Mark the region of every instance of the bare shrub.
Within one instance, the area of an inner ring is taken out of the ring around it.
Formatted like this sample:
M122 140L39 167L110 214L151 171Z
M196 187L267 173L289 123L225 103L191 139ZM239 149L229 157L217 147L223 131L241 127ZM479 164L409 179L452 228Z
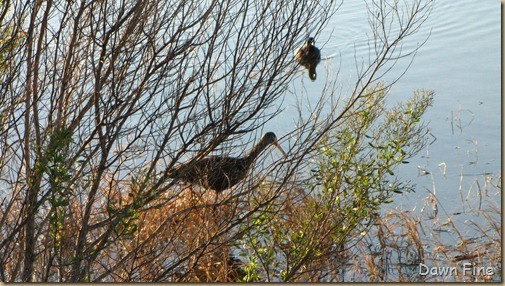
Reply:
M328 210L319 217L318 212L324 205L312 188L307 190L307 171L314 167L310 162L319 155L323 140L341 128L345 118L353 115L368 94L399 59L417 52L401 50L403 40L417 31L429 14L432 1L407 3L377 1L369 6L373 36L370 40L370 60L358 68L359 76L352 94L340 95L335 82L330 82L307 120L300 117L300 124L289 133L281 136L280 144L289 144L288 157L259 161L251 174L238 185L218 198L199 187L179 185L169 179L170 173L179 162L235 151L243 155L267 122L279 114L283 97L297 67L292 52L305 41L308 35L317 35L340 5L333 1L180 1L176 3L161 1L2 1L0 9L1 50L0 163L1 214L0 221L0 277L2 281L76 282L81 281L132 281L331 280L337 269L324 267L316 261L326 261L329 266L342 255L338 248L347 238L330 236L342 217ZM291 227L284 233L264 233L267 227L281 226L286 220ZM322 112L330 97L335 99L330 114ZM236 257L251 246L252 252L243 257L241 268ZM271 250L261 246L261 239L276 246ZM276 261L282 252L289 261ZM313 208L299 208L299 201Z

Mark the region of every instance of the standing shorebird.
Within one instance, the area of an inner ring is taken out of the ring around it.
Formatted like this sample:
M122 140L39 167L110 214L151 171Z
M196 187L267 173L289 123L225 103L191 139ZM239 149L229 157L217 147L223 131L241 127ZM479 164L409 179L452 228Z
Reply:
M207 189L211 189L219 193L237 184L245 178L250 168L259 155L270 145L273 145L277 148L285 155L285 153L278 143L276 135L272 132L265 133L260 141L249 151L245 157L238 158L223 156L214 156L191 162L182 164L175 169L168 177L192 184L197 184Z

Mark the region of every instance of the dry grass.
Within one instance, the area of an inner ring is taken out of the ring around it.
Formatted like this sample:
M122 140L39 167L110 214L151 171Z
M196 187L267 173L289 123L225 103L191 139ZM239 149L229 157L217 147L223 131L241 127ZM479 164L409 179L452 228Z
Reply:
M295 232L302 230L311 237L305 246L317 251L317 257L310 259L300 267L292 281L423 282L478 282L501 281L501 212L499 204L501 193L501 178L485 178L486 184L472 184L472 191L467 192L465 201L470 201L462 213L446 213L444 207L433 193L427 193L422 211L389 210L378 217L368 233L353 232L343 248L335 247L335 240L328 235L327 225L316 220L306 225L297 225L306 218L313 218L309 206L314 207L307 194L282 199L277 203L286 220L271 220L272 234L277 229L287 228ZM224 192L216 202L215 193L182 187L173 190L173 194L165 194L139 215L132 223L137 229L129 235L118 235L105 254L99 260L100 265L113 265L112 269L94 265L104 274L105 280L125 282L146 281L202 282L228 282L237 281L245 277L246 258L237 256L240 246L236 244L239 233L238 229L230 227L239 214L250 209L255 200L269 195L261 192L261 188L249 193ZM459 275L420 275L420 263L433 267L457 267ZM479 267L492 267L493 275L462 274L463 262ZM293 258L289 249L285 250L283 237L272 236L272 247L280 254ZM71 234L76 232L76 224L68 220L62 242L71 241ZM123 204L131 203L131 196L116 197ZM62 250L71 249L71 245L62 245ZM270 265L273 272L280 269ZM291 195L298 193L291 189ZM260 281L266 277L260 275Z
M326 256L322 253L321 260L308 264L301 269L300 277L308 281L355 281L378 282L492 282L501 281L501 211L497 202L501 194L501 178L497 178L491 183L487 184L476 192L469 192L467 199L476 201L474 208L468 205L463 213L447 213L434 194L427 192L425 208L419 212L391 209L379 217L368 233L355 234L340 254L346 260L340 262L337 268L330 267L340 259L323 260ZM214 193L199 194L185 188L174 201L159 208L143 213L137 236L138 241L150 241L142 248L144 252L142 257L136 257L136 264L149 266L144 271L147 275L138 280L151 280L160 274L167 265L159 261L159 270L155 271L154 264L162 258L166 260L166 253L179 254L179 258L197 248L199 243L213 241L212 245L192 254L173 277L173 281L202 282L217 282L236 281L244 277L244 272L241 268L245 262L232 255L238 249L228 242L235 240L228 233L220 237L216 237L224 228L223 222L230 221L237 211L233 203L214 206ZM457 275L420 275L420 263L433 267L456 267ZM477 267L491 267L494 275L485 275L468 272L463 275L464 262ZM133 248L127 252L136 252ZM153 233L157 235L148 239ZM332 242L319 241L324 244Z
M501 266L501 213L500 206L496 203L501 201L501 177L495 179L493 184L486 184L485 188L473 193L473 197L466 197L476 202L477 207L471 208L467 207L464 213L449 214L444 212L444 208L437 201L432 193L428 194L426 201L432 203L431 210L441 210L439 214L434 211L417 213L395 209L383 214L368 234L356 244L354 248L350 249L352 260L345 276L346 281L431 282L501 282L502 271ZM428 266L421 271L426 272L436 267L439 275L421 275L420 262ZM449 270L455 267L456 275L445 275L441 273L440 269L445 267ZM488 267L492 270L492 275L481 272ZM470 270L464 272L463 268L466 262Z

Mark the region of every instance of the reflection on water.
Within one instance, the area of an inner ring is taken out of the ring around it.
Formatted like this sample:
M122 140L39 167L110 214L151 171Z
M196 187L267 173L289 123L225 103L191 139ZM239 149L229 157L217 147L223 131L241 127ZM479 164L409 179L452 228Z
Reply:
M305 67L308 71L308 75L311 80L314 81L316 80L317 76L316 68L320 61L321 60L314 60L310 61L306 61L300 62L301 65Z

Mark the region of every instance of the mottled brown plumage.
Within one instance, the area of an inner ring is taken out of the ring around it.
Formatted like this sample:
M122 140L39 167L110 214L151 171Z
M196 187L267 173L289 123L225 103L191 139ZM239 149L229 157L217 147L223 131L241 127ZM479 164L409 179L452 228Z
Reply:
M213 156L187 163L182 164L175 169L169 176L171 178L193 184L199 185L207 189L211 189L217 192L221 192L237 184L245 178L250 168L258 156L271 144L278 148L284 154L285 154L281 147L278 145L276 135L272 132L267 132L261 139L251 150L245 157L239 158L223 156Z

